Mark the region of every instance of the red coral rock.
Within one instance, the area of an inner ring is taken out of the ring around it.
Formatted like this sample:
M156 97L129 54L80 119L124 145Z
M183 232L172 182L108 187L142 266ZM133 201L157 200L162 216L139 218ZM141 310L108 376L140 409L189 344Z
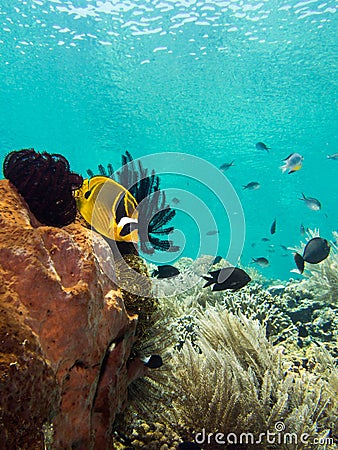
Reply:
M92 250L91 232L76 222L61 229L45 226L38 223L17 191L7 180L0 180L0 317L2 325L0 355L0 412L2 416L0 423L0 436L2 444L7 442L7 448L38 448L24 442L41 442L41 424L52 420L54 427L54 446L59 449L75 448L79 449L112 448L110 431L116 415L125 406L130 375L127 369L127 362L134 339L137 317L127 315L119 290L102 270ZM109 247L104 240L98 237L95 246L101 248L107 265L111 256ZM23 419L26 426L18 425ZM141 366L140 374L145 373Z

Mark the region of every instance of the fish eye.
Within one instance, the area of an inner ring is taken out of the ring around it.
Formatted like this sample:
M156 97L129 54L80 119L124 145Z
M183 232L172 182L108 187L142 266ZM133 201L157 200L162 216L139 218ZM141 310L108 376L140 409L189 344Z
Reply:
M86 191L84 194L84 198L87 199L88 199L91 193L91 191Z

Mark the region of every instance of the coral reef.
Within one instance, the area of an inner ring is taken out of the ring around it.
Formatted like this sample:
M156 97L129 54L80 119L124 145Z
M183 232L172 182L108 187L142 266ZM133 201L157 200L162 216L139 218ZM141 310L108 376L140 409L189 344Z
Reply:
M32 212L39 221L46 225L61 227L69 224L75 220L76 214L76 205L72 193L73 191L81 186L83 181L81 176L70 171L69 162L61 155L57 154L39 153L32 149L25 149L9 153L6 157L3 164L3 171L6 178L10 180L24 198Z
M41 448L43 434L39 427L44 423L45 446L54 437L52 448L102 449L111 447L111 430L116 414L122 411L126 405L128 385L139 376L146 373L144 365L135 357L131 362L129 358L135 338L137 316L127 314L120 292L113 281L112 254L108 244L99 236L77 223L71 224L61 229L41 225L36 220L22 198L7 180L0 180L0 220L1 224L0 245L0 307L1 315L0 392L0 419L1 448Z
M195 433L204 429L208 432L236 433L247 432L257 435L268 432L277 432L275 424L280 423L299 443L302 433L308 433L308 442L295 445L288 443L250 445L250 448L270 449L277 448L307 448L322 449L329 445L333 449L337 448L338 433L336 419L338 411L337 392L338 371L333 358L337 344L337 322L334 318L335 306L317 298L316 291L307 290L302 282L291 280L283 285L278 281L270 286L264 281L265 287L253 282L238 292L213 292L202 288L204 283L199 277L209 269L212 258L205 256L194 262L185 257L175 263L181 274L173 279L163 280L153 280L153 291L159 298L157 314L159 324L163 318L162 327L171 338L171 343L164 345L166 358L164 366L160 370L149 373L147 377L136 381L128 388L131 395L131 411L149 424L159 420L168 428L176 430L182 440L193 440ZM133 431L137 428L137 441L143 443L147 441L132 412L125 430L131 442ZM161 337L166 333L157 331L156 346L150 347L158 352L161 348ZM201 448L227 448L214 443ZM245 445L235 444L228 448L246 449ZM322 443L313 444L314 438L322 439ZM325 343L330 353L320 343ZM226 262L221 260L220 265L225 266Z
M335 432L335 421L338 411L337 397L332 397L333 379L337 378L337 370L332 361L326 363L331 381L322 375L320 365L311 371L293 364L292 354L283 354L280 348L269 343L265 336L265 330L258 322L241 315L237 316L220 309L210 307L206 314L199 314L198 321L200 336L199 346L203 354L197 353L187 341L181 352L174 352L172 362L173 368L167 391L175 393L172 400L172 409L167 411L167 421L174 424L178 417L184 422L186 430L191 430L190 439L197 433L204 429L208 433L234 433L239 436L243 433L251 433L256 437L265 432L276 433L275 423L282 423L287 433L294 433L299 443L302 434L307 433L308 443L296 447L305 449L309 442L314 443L314 438L330 436L337 439ZM251 448L290 448L288 443L278 442L275 446L265 442ZM206 448L220 448L214 440ZM313 444L312 448L322 448Z

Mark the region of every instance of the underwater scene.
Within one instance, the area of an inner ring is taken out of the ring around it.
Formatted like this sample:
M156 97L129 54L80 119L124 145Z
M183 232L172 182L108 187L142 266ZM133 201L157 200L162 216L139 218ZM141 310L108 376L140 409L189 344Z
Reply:
M235 449L338 449L338 216L337 3L333 0L149 0L145 1L51 0L0 0L0 160L3 167L0 182L0 342L0 449L145 449L153 450Z

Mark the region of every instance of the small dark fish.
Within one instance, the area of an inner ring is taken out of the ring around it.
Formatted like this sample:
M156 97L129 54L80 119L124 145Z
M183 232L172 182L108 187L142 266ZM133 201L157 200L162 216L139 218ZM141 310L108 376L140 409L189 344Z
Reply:
M229 163L224 163L220 166L220 170L225 171L227 171L230 167L234 166L234 160Z
M222 261L222 257L218 255L219 256L216 256L212 264L213 265L217 264Z
M280 168L284 174L287 170L289 175L290 174L301 169L302 167L303 160L303 156L298 153L292 153L286 158L282 160L286 163L282 166L280 166Z
M327 159L338 160L338 153L334 153L336 154L328 155L327 154Z
M265 237L264 236L261 240L264 242L266 242L270 241L270 239Z
M260 184L257 182L251 182L246 185L243 185L243 189L256 190L260 188Z
M161 265L163 266L158 266L158 269L153 271L152 273L152 277L163 278L170 278L179 275L180 273L178 269L170 265Z
M207 232L206 235L208 236L212 236L217 234L220 232L217 230L211 230Z
M281 244L280 243L280 247L285 251L288 251L288 249L285 245Z
M151 355L151 356L147 358L143 358L142 360L145 366L149 367L147 368L155 369L161 367L163 364L162 356L154 354L156 355Z
M307 197L302 193L303 197L304 198L298 199L304 201L307 207L312 210L316 211L321 209L321 204L319 200L315 198Z
M270 230L270 234L272 235L276 233L276 219L275 219L272 224Z
M180 201L177 197L173 197L175 198L171 198L173 199L171 200L174 205L176 205L180 203Z
M300 233L303 237L304 236L306 231L304 226L302 223L300 226Z
M302 257L299 253L295 253L294 258L295 262L300 273L303 273L305 261L311 264L317 264L325 259L329 256L330 250L330 246L327 240L320 237L316 237L308 241L304 249L303 255Z
M252 244L251 242L251 247L253 247L253 249L256 245L256 243L254 241Z
M178 450L201 450L201 447L197 444L194 442L184 441L178 445Z
M239 268L233 267L229 267L213 271L208 272L208 276L202 276L208 282L202 287L207 287L213 284L212 291L221 291L226 289L230 289L234 292L240 289L252 280L247 273L243 270Z
M255 144L256 149L261 150L266 150L268 152L270 148L266 146L267 145L262 142L259 142Z
M253 262L257 264L258 266L263 267L267 267L269 266L269 262L267 258L263 257L259 257L257 258L252 258Z

